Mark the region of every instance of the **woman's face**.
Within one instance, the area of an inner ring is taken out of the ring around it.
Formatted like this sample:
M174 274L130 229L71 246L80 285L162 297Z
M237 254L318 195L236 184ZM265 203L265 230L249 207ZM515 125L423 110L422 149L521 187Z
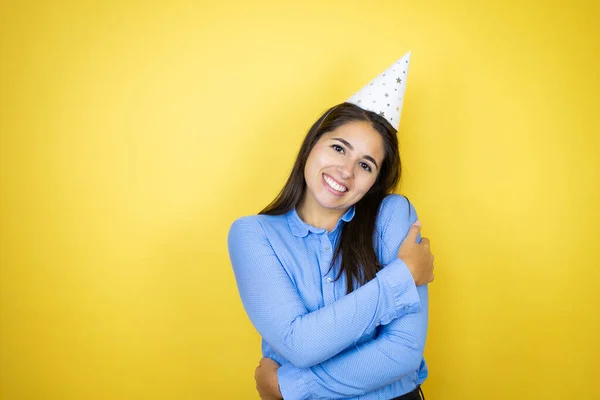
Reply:
M304 172L307 189L305 201L324 208L344 211L359 201L369 190L375 182L382 164L384 156L384 148L382 136L367 122L361 121L354 121L343 125L321 136L311 151L307 159Z

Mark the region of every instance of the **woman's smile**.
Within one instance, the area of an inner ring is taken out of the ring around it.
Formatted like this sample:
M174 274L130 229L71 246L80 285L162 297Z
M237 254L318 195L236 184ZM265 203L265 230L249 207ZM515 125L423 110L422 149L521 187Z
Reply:
M343 196L346 191L347 193L348 189L348 188L338 182L330 176L324 173L323 174L323 182L325 187L332 193L337 196Z

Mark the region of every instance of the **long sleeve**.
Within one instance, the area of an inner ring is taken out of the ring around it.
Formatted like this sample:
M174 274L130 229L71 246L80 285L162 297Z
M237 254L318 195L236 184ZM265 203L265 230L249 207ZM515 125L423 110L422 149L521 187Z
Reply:
M299 368L289 363L281 366L278 371L279 386L285 400L330 399L347 399L373 391L398 381L401 377L418 369L422 361L427 329L427 304L428 300L427 285L417 287L421 300L421 312L407 314L383 327L375 339L353 346L334 357L318 365L308 368Z
M405 375L416 372L422 363L428 323L428 289L425 285L417 288L421 306L419 312L406 314L387 325L379 328L379 333L375 338L364 343L352 346L336 356L318 365L308 368L299 368L290 364L283 364L278 371L279 384L285 400L289 400L353 398L392 385ZM408 217L408 206L402 206L399 198L391 202L395 207L393 216L383 231L382 244L382 258L387 261L397 253L401 242L406 235L411 224L418 218L412 208Z
M251 321L266 342L295 366L303 368L309 367L329 359L355 343L368 331L379 325L385 325L404 314L418 311L420 307L419 296L409 271L401 260L396 259L378 273L376 278L348 295L316 311L308 312L291 278L281 264L257 217L245 217L235 221L230 230L228 241L230 256L241 300Z

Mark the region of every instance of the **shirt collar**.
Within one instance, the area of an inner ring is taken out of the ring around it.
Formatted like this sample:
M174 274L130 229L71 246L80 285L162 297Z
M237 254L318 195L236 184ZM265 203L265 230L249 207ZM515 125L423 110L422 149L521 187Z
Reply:
M344 222L348 222L352 220L354 218L355 212L355 208L356 207L352 206L347 211L341 218Z
M313 233L321 233L325 232L325 229L313 227L302 220L297 213L296 209L294 208L287 213L287 218L291 231L295 236L299 237L303 237L307 236L309 231ZM335 230L340 226L341 221L348 222L354 218L355 212L355 207L351 206L340 219L337 224Z

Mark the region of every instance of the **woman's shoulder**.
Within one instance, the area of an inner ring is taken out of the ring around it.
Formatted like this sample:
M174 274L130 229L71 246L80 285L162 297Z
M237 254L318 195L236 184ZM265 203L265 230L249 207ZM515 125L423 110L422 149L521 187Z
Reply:
M275 227L279 225L286 220L285 214L281 215L271 215L259 214L257 215L249 215L240 217L234 220L230 228L230 232L237 230L249 230L257 232L264 232L264 228Z
M380 227L386 226L392 219L397 220L397 219L409 221L414 219L416 212L414 206L407 197L397 194L390 194L385 197L381 203L377 222Z
M396 213L408 213L414 209L414 207L407 197L399 194L390 194L385 197L381 203L380 208L380 216L390 215Z

